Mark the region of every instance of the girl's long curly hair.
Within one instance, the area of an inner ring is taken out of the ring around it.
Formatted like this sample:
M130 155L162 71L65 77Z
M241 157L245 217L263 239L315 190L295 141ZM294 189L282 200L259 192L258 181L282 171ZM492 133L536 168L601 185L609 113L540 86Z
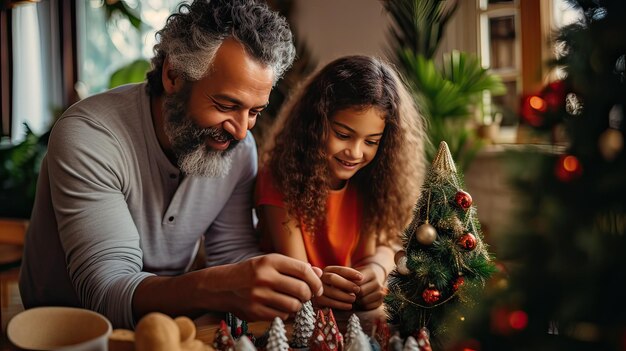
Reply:
M332 116L337 112L349 108L375 108L382 112L385 120L385 127L376 155L370 164L357 172L350 181L356 184L362 209L362 235L376 235L377 244L387 244L397 239L399 233L410 221L413 206L416 202L424 175L424 149L425 135L423 118L418 112L413 99L399 75L390 64L373 57L354 55L340 58L330 63L307 79L295 92L281 111L261 152L261 160L271 173L277 188L283 193L287 214L297 219L312 233L325 224L326 202L330 186L326 150Z

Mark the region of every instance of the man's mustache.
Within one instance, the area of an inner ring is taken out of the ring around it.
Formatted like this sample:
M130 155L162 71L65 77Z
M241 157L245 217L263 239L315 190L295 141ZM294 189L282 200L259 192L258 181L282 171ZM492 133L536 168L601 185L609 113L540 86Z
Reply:
M234 138L231 134L224 130L220 128L216 128L205 128L204 129L198 128L194 128L194 137L199 139L203 139L209 137L219 142L225 142L234 140Z

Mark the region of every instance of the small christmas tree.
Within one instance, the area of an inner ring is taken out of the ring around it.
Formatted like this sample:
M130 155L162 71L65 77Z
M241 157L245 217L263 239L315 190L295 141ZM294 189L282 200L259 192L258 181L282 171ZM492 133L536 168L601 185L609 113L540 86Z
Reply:
M403 351L420 351L416 339L411 336L409 336L406 341L404 346Z
M254 343L246 336L244 335L238 339L235 344L235 350L238 351L256 351L257 349L254 345Z
M403 336L415 335L421 327L426 327L432 330L433 338L442 337L447 330L450 314L456 314L459 319L464 315L460 308L474 300L473 293L481 290L486 280L495 269L487 250L487 246L484 242L471 196L463 190L462 176L457 171L446 143L441 142L438 152L426 176L419 200L415 208L412 222L403 233L404 250L399 251L395 256L396 268L390 275L389 284L389 293L385 300L389 320L393 323L398 324Z
M330 308L326 314L320 309L317 314L314 331L309 342L310 351L343 351L343 338L340 332L331 309Z
M361 329L355 329L353 335L350 340L346 339L345 347L345 351L354 351L371 350L371 346L369 340L369 339Z
M312 335L315 327L315 313L311 301L306 301L303 305L302 309L297 313L294 320L291 346L295 348L304 348L308 346L308 342Z
M235 351L235 343L229 331L229 329L225 321L222 320L220 323L220 326L216 331L214 339L213 346L216 350L221 351Z
M388 350L389 346L390 333L388 325L385 320L381 319L377 319L375 322L375 329L372 337L377 341L381 348L381 350Z
M354 339L359 336L359 333L363 333L362 327L359 318L356 314L352 314L349 318L344 339L345 345L347 349Z
M418 345L420 350L423 351L432 351L431 345L430 342L430 338L428 330L425 328L423 328L418 331L416 339Z
M285 351L289 350L285 327L283 322L279 317L275 317L270 327L268 339L266 349L268 351Z
M239 339L243 335L248 334L248 326L246 321L238 318L232 313L227 313L226 319L226 323L230 330L231 336L235 339Z

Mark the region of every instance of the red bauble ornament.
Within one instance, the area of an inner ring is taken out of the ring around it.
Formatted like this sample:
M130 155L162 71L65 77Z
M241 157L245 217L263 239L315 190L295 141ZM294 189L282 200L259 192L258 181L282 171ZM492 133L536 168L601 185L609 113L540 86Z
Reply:
M453 285L453 291L457 292L456 291L464 284L464 277L462 276L458 276L456 280Z
M473 250L476 246L477 243L476 238L473 234L468 232L464 234L459 238L458 243L461 247L467 250Z
M552 112L556 112L565 107L565 99L567 92L567 87L564 81L558 80L550 83L542 89L541 93L542 97L546 103L546 107L548 111Z
M466 210L471 207L471 206L473 202L472 198L470 194L462 190L459 190L456 194L454 200L457 206L458 206L464 210Z
M433 304L439 300L441 296L441 292L433 287L429 287L423 291L422 296L424 300L427 304Z

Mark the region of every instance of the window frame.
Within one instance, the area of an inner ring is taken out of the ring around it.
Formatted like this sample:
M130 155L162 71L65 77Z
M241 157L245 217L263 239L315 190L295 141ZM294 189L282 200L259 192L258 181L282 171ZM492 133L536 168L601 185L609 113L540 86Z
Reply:
M49 5L57 8L55 21L57 25L61 57L61 70L60 75L62 83L61 101L63 110L79 99L74 87L76 83L77 72L76 61L76 5L74 1L56 0L40 0L49 2ZM0 11L0 103L1 120L0 141L5 142L12 139L12 129L14 121L13 114L13 95L12 90L13 78L13 58L12 9L20 5L25 1L6 1Z

